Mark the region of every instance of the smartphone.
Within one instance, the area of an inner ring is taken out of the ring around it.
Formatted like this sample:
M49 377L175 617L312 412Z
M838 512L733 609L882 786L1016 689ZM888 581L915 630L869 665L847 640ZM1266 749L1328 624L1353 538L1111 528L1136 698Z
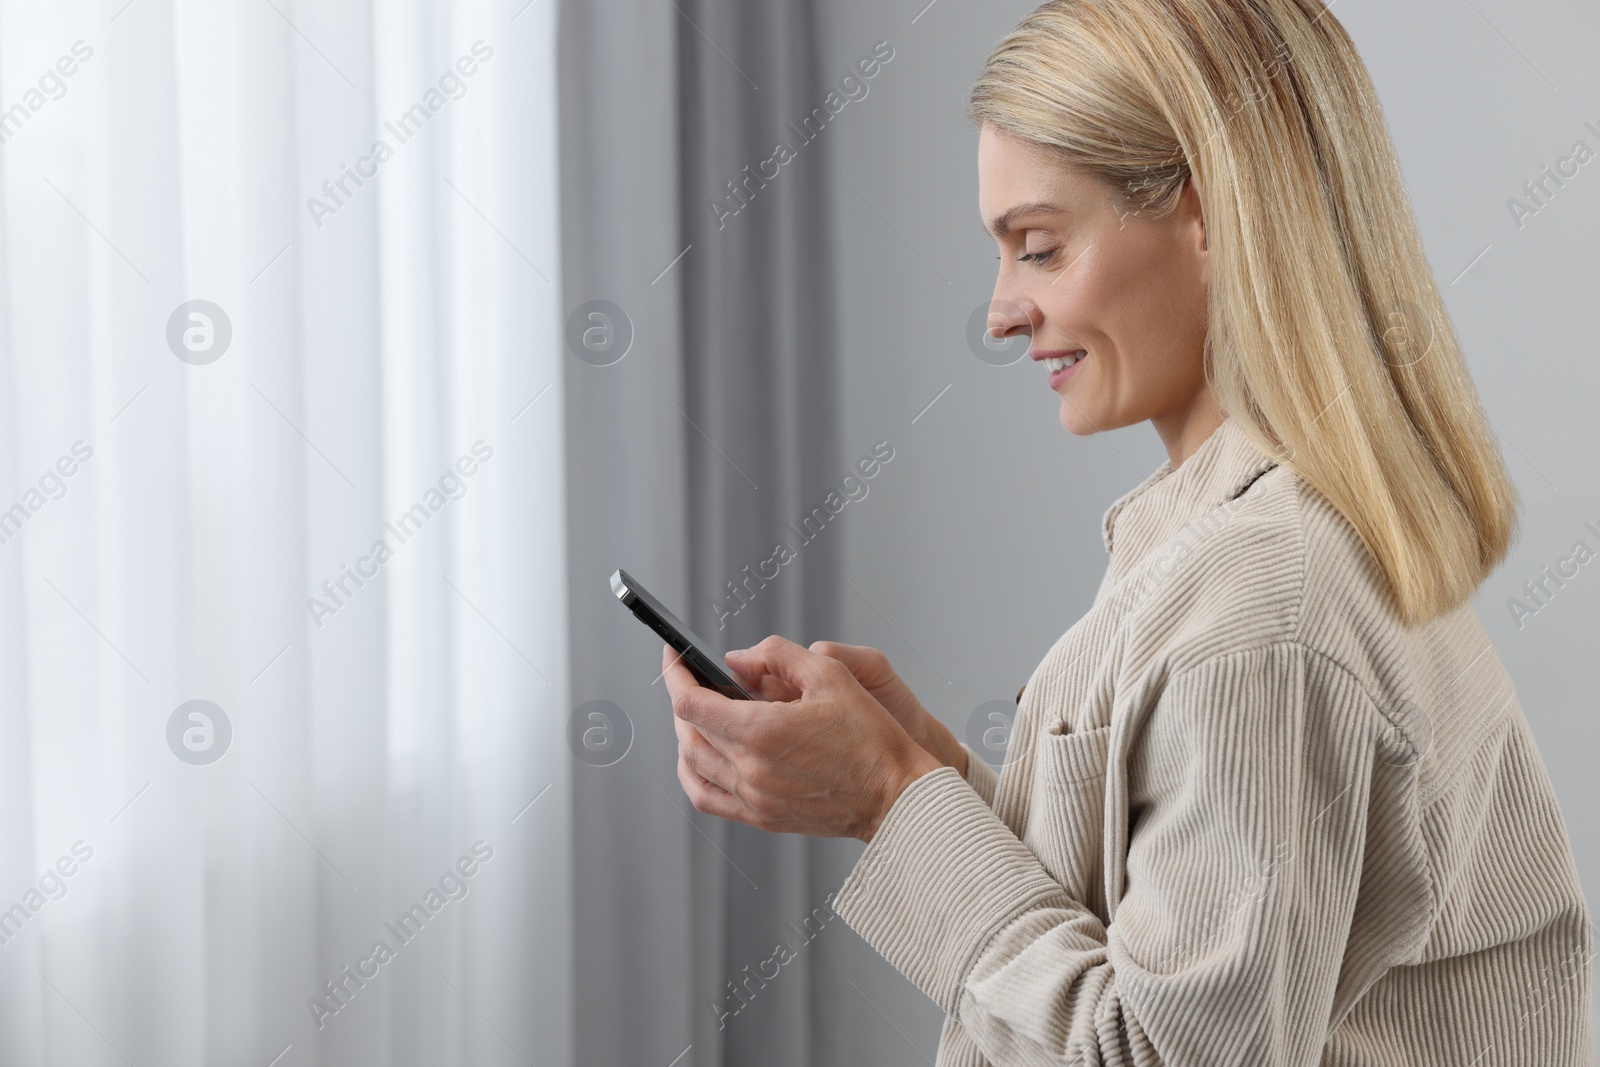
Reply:
M661 637L676 651L702 686L715 690L732 699L758 700L724 667L720 658L705 641L697 636L625 571L619 568L611 575L610 582L613 593L637 617Z

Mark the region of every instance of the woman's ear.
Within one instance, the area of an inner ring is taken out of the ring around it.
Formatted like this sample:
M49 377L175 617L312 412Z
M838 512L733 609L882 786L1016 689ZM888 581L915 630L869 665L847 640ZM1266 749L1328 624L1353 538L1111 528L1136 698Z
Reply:
M1209 237L1204 216L1203 205L1196 180L1192 174L1186 178L1180 201L1181 213L1186 227L1192 227L1190 241L1197 232L1200 242L1200 247L1197 253L1198 263L1202 284L1209 284Z

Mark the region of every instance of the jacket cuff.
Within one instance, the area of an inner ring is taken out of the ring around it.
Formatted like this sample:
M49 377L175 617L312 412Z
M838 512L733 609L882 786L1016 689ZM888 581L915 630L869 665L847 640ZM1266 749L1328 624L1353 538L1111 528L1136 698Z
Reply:
M967 761L965 779L990 807L993 806L998 780L998 774L988 763L963 742L960 746L967 751Z
M955 1014L965 980L982 949L1001 929L1030 909L1048 901L1065 908L1078 906L955 768L945 766L916 778L897 798L833 900L832 908L866 941L949 1014Z

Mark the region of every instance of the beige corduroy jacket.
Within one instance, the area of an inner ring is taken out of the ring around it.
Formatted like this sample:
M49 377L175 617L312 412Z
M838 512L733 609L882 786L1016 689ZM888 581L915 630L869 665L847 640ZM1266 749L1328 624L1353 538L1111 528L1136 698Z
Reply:
M1111 561L1091 609L1049 650L1024 689L1001 773L969 750L967 776L948 766L919 777L899 796L832 903L838 915L946 1011L937 1067L1077 1064L1182 1067L1594 1065L1589 1006L1592 927L1559 807L1515 691L1471 604L1415 629L1398 624L1380 571L1350 525L1319 495L1226 422L1185 462L1162 467L1109 507L1102 528Z

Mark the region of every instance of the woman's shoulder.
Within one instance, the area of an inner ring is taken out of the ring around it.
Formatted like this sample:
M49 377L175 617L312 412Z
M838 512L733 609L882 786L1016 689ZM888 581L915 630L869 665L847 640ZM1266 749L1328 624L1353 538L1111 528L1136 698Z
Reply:
M1293 472L1278 466L1259 476L1242 492L1204 510L1148 554L1126 585L1129 631L1149 630L1177 638L1187 629L1212 633L1218 641L1269 643L1294 638L1301 610L1308 559L1304 506Z
M1276 466L1259 477L1241 493L1208 509L1152 553L1129 590L1130 607L1124 630L1131 641L1159 641L1176 660L1196 662L1214 656L1285 644L1301 644L1362 675L1359 665L1369 658L1362 643L1384 644L1400 625L1381 570L1350 523L1291 468Z
M1512 685L1470 601L1426 623L1404 624L1384 573L1353 526L1323 496L1290 469L1279 466L1262 475L1241 495L1212 509L1155 551L1125 592L1120 674L1169 678L1228 656L1309 656L1342 675L1349 686L1364 693L1398 750L1425 751L1443 723L1467 751L1504 731Z

